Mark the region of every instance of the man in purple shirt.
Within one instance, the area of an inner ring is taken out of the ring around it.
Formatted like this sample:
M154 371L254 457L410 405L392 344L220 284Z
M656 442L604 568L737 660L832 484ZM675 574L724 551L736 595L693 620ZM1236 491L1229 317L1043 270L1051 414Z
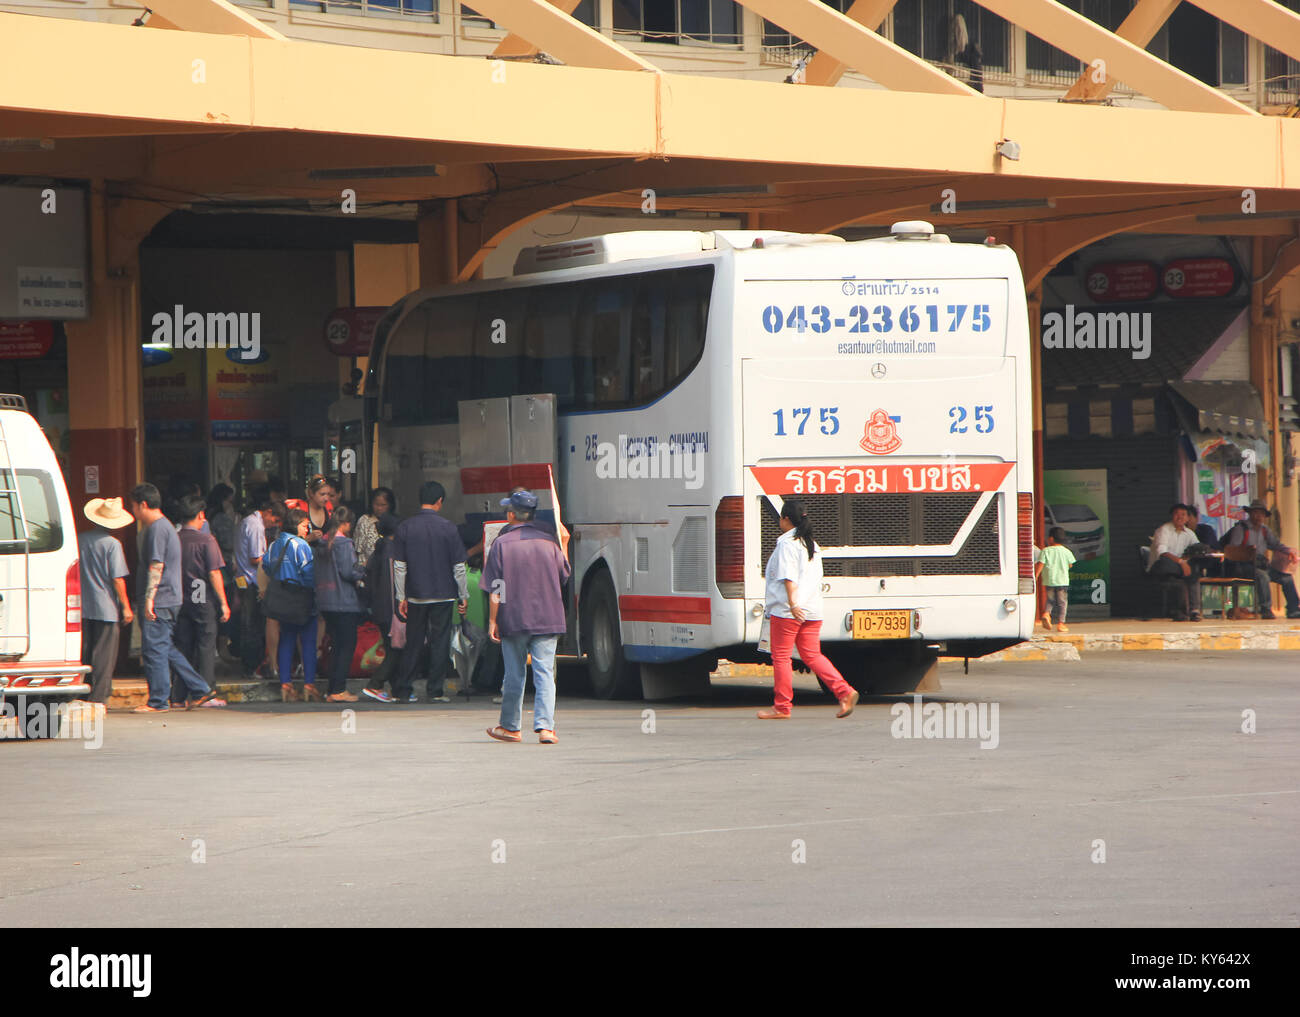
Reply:
M534 523L538 498L527 489L517 488L500 505L507 510L507 526L491 545L480 583L490 594L489 636L502 644L505 670L499 726L486 731L495 740L520 742L526 661L531 653L535 692L533 726L542 744L555 744L554 711L555 702L554 661L558 636L566 631L563 591L572 571L553 533Z

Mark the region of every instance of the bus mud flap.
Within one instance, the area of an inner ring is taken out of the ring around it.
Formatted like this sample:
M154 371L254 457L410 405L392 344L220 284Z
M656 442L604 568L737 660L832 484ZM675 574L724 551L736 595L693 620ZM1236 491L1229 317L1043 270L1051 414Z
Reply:
M894 695L917 693L936 693L942 691L938 673L938 653L919 647L905 646L887 655L882 654L882 666L869 680L870 694Z
M710 694L709 671L686 664L658 664L642 663L640 667L643 698L648 701L652 701L684 697L704 697Z

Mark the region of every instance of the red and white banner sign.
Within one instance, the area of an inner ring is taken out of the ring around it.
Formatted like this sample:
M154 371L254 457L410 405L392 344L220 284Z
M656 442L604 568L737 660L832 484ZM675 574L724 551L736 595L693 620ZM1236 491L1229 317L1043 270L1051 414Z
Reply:
M388 307L346 307L337 309L330 314L325 323L325 340L330 351L339 356L369 356L377 324L387 311Z
M942 464L932 465L892 463L888 465L827 467L749 467L765 494L924 493L937 493L997 490L1016 463Z
M1169 262L1164 265L1162 282L1165 293L1174 298L1202 298L1226 296L1233 291L1236 281L1234 270L1230 262L1223 258L1181 258Z
M1147 261L1113 261L1098 263L1087 272L1086 285L1090 297L1098 303L1117 302L1131 302L1148 300L1155 295L1159 281L1159 274L1154 263Z
M0 360L29 359L37 359L46 355L52 347L54 338L53 321L0 321Z

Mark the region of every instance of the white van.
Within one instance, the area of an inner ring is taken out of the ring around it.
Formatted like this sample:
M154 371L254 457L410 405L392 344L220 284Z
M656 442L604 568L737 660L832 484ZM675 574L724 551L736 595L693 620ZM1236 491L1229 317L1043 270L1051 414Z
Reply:
M56 706L91 691L86 678L90 668L81 663L81 596L75 519L58 460L35 419L29 414L23 397L0 393L0 723L15 724L22 735L57 737Z

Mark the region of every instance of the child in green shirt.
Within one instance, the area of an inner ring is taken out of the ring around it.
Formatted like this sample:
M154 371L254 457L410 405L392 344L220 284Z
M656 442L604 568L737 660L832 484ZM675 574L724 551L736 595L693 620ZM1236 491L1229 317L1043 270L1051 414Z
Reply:
M1047 545L1041 553L1042 577L1047 593L1048 612L1043 619L1048 628L1054 619L1058 632L1068 631L1065 623L1067 610L1069 586L1069 569L1076 561L1072 552L1064 546L1065 532L1062 527L1054 527L1049 531Z

